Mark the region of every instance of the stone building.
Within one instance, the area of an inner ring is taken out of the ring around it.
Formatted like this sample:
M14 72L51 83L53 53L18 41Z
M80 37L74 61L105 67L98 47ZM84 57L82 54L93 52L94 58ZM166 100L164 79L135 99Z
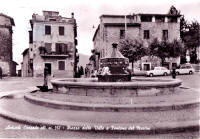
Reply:
M2 70L2 74L5 76L15 76L16 74L16 66L18 65L17 63L13 61L13 55L12 51L13 49L12 39L12 35L13 31L12 30L12 26L16 26L15 25L13 18L8 16L1 13L0 14L0 67Z
M127 39L129 38L133 40L142 40L144 45L144 46L148 47L149 44L156 38L160 41L164 39L169 41L170 42L171 42L175 39L179 40L180 38L180 15L162 14L135 14L131 15L104 15L100 16L100 23L93 37L94 49L96 53L98 59L106 56L108 52L109 51L110 51L112 47L112 43L118 43L122 40L126 38ZM139 68L143 70L147 70L151 69L155 66L160 66L160 63L161 64L157 58L149 58L148 56L144 56L140 61L135 63ZM174 58L176 59L168 58L170 59L166 59L166 67L171 68L173 64L180 64L180 58ZM96 62L96 67L98 70L98 62ZM95 60L98 61L100 60Z
M22 65L21 65L23 70L22 71L21 76L24 77L32 77L33 76L33 72L31 70L30 57L29 52L29 48L28 48L24 50L22 54L23 56L23 61Z
M76 38L77 34L76 18L75 20L73 12L70 18L63 17L59 15L59 12L51 11L43 11L43 15L33 14L30 22L32 30L29 33L29 49L24 51L23 54L22 75L25 76L35 76L33 77L43 76L44 72L44 68L47 67L49 75L56 77L74 77L75 73L75 69L77 64L75 61L76 55L76 48L77 42ZM28 56L28 61L27 59Z

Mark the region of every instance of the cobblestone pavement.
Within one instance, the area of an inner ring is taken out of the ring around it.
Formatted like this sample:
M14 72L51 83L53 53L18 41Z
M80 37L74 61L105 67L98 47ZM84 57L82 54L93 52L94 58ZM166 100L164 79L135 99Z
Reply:
M0 117L0 138L67 138L72 139L76 138L83 139L95 139L99 138L104 139L111 139L115 138L122 139L120 138L143 139L198 139L199 135L199 133L197 132L187 132L181 133L167 134L147 135L141 135L125 134L121 134L103 133L83 132L68 131L52 130L36 130L26 129L23 127L28 125L21 124L4 119ZM9 126L19 127L20 125L21 129L22 130L16 129L11 130L6 130L7 126L11 125Z
M61 138L59 137L68 138L133 138L142 139L149 138L158 139L169 138L169 139L173 138L177 138L181 139L186 138L199 138L199 132L190 132L178 133L168 134L148 135L143 135L121 134L116 134L85 132L64 131L46 130L27 130L29 129L19 130L15 129L11 130L6 130L7 125L14 126L25 126L24 124L20 124L15 122L4 119L0 117L0 138L55 138ZM42 85L43 79L41 78L5 78L2 80L0 80L0 94L4 93L5 94L10 91L12 91L15 93L16 90L20 90L33 89L34 86L38 85ZM171 120L183 120L189 118L187 114L192 113L198 113L198 109L189 109L187 110L179 111L176 113L169 113L168 115L164 112L159 112L161 113L157 115L152 113L148 115L148 116L152 117L152 121L155 120L160 121L160 117L167 117L167 119L173 118L175 118ZM183 86L192 88L198 90L200 90L200 74L196 74L192 75L181 75L176 77L183 80ZM20 102L16 103L12 103L5 105L5 102L4 104L0 104L0 106L4 106L8 108L8 109L13 108L14 105L15 110L19 112L29 113L29 115L32 110L31 107L30 107L26 104L22 107L26 107L26 111L23 111L23 109L17 106L22 104L19 104L23 102L18 101ZM56 116L56 110L51 109L51 113L55 113L54 114L49 116L52 117L52 118ZM39 113L41 113L45 114L45 111L44 112L42 108ZM127 119L127 121L131 121L131 119ZM104 115L103 114L98 116L100 117ZM169 76L165 78L172 78ZM71 116L72 119L76 117ZM66 115L62 115L63 118ZM41 107L42 106L35 106L37 107ZM112 118L109 119L112 120ZM144 120L146 120L145 117ZM159 78L161 77L156 77ZM95 116L97 115L92 115ZM123 119L122 117L121 120Z
M145 124L153 124L165 122L178 122L188 120L195 120L199 119L199 108L194 108L178 110L163 111L149 112L100 112L86 111L88 112L83 111L67 110L50 108L38 105L33 104L28 102L22 98L17 98L19 99L2 99L0 102L1 107L5 110L13 112L17 114L24 115L36 118L43 119L57 120L66 121L70 121L85 122L89 124L91 123L100 124L118 123L131 124L135 124L139 126L145 126ZM13 110L13 106L19 106L14 108ZM191 113L193 113L193 116L191 116Z
M194 101L198 101L200 96L200 93L197 92L192 89L187 89L183 88L181 89L177 89L177 92L165 94L157 95L158 96L152 95L143 96L131 97L125 97L115 98L115 101L113 98L103 97L86 96L70 95L65 94L61 93L54 93L52 92L46 93L38 91L32 94L30 95L32 95L39 98L43 98L49 100L56 100L66 102L82 103L91 104L96 104L100 103L101 104L105 102L107 104L114 104L119 103L117 104L132 105L142 105L146 104L147 105L151 104L155 104L155 105L159 103L160 104L174 104L182 102Z

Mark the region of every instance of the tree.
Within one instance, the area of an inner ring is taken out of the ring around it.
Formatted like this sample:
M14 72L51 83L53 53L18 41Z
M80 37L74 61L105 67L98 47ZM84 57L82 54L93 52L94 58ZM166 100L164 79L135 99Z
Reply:
M133 71L134 67L133 63L138 60L142 58L141 57L145 56L147 53L147 48L143 46L143 45L142 41L139 40L125 39L119 42L119 50L122 54L124 56L128 58L132 65L132 72L135 72Z
M156 39L154 39L151 43L148 48L149 54L151 56L156 56L160 58L162 62L163 65L164 62L166 57L168 57L168 53L169 54L167 50L166 44L168 43L166 42L162 42L158 41L157 37Z
M170 43L169 52L169 56L175 58L182 55L184 51L183 43L179 40L175 39L174 41Z
M192 21L192 23L191 24L187 24L187 27L185 31L183 32L182 39L185 44L186 50L189 50L190 54L191 60L192 63L196 63L197 61L197 55L196 53L197 49L200 45L200 26L198 22L196 21Z
M169 10L168 14L171 15L180 15L180 11L179 11L172 5Z
M181 42L182 41L174 40L173 42L163 41L158 41L158 39L154 39L148 48L149 54L151 56L156 56L160 58L161 60L161 64L163 65L165 61L166 58L175 57L173 58L180 56L181 56L183 50L183 46Z

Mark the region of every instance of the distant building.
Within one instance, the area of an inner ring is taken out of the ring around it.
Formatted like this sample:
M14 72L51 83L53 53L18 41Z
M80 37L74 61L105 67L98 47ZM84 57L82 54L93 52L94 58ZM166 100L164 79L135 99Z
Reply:
M160 41L164 39L169 41L170 42L174 40L175 39L180 39L180 15L162 14L134 14L132 15L104 15L100 16L100 23L93 37L94 49L98 58L98 59L102 58L106 56L108 52L112 50L112 43L118 43L122 40L126 38L134 39L143 41L145 46L148 47L151 42L156 38ZM142 58L140 62L136 62L136 64L139 68L143 70L147 70L151 69L155 66L160 66L160 62L157 58L153 59L148 57L149 56L146 56ZM167 59L165 64L169 68L171 68L173 64L179 64L180 62L180 58L176 59L169 58L171 59ZM97 70L99 65L98 60L96 60L96 66Z
M0 14L0 67L4 76L16 76L16 66L18 65L17 63L13 61L13 55L12 48L13 50L12 35L13 31L12 30L12 26L16 26L15 25L13 18L8 16L1 13Z
M47 67L49 75L57 77L75 77L75 71L77 64L75 60L76 56L76 48L77 42L76 38L77 34L76 18L75 20L73 12L70 18L63 17L59 15L59 12L51 11L43 11L43 15L33 14L30 22L32 30L29 33L29 48L23 52L22 76L35 76L33 77L43 76L44 72L44 68Z
M27 50L26 48L22 54L23 56L23 64L21 65L22 67L21 68L23 69L21 74L23 78L24 77L32 77L33 75L33 71L31 71L32 69L31 65L32 66L30 62L32 61L30 61L29 48L27 48Z

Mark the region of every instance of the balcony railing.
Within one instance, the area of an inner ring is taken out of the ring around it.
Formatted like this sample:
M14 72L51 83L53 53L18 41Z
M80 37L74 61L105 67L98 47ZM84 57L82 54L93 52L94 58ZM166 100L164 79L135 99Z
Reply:
M40 54L40 56L45 57L66 57L64 58L69 57L71 57L73 54L73 52L68 50L69 51L62 52L64 51L51 52L53 51L48 52L50 51L47 51L45 47L41 47L39 48Z

